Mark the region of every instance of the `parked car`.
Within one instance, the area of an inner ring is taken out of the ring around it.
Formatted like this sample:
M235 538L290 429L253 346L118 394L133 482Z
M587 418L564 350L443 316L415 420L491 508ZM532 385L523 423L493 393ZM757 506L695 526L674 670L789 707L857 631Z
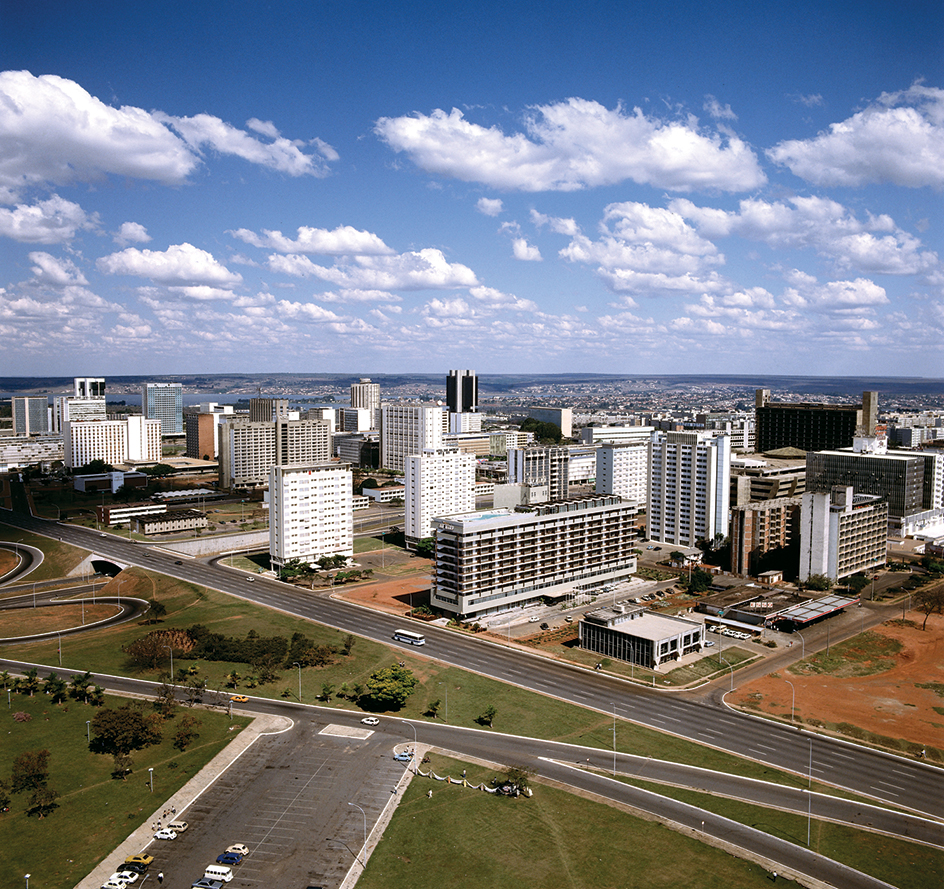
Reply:
M110 879L104 883L102 885L101 889L124 889L127 885L126 883Z
M569 623L573 623L574 619L573 617L569 615L565 617L565 621Z
M247 576L246 579L249 582L254 582L255 577Z
M372 716L368 716L361 719L361 723L370 726L377 726L380 722L379 718Z
M413 753L406 751L408 752L399 752L394 755L394 759L397 761L407 762L411 761L413 757Z
M223 889L223 881L204 878L202 878L192 883L192 889Z
M547 630L550 628L548 623L544 622L540 624L540 629L543 630Z
M242 862L244 856L238 853L225 852L218 856L216 860L218 864L231 866L238 865Z
M708 640L704 642L704 647L711 647L715 645L715 644L714 640Z
M188 823L184 821L175 821L167 824L167 829L171 830L179 834L185 832L188 828Z
M139 853L139 854L128 856L125 860L125 865L143 865L145 869L154 861L153 856L146 853Z
M122 869L112 876L123 880L126 884L130 885L138 881L140 875L135 871Z
M532 616L528 618L528 622L530 623L534 623L539 622L540 618L536 616Z
M177 565L183 565L182 560L175 560L174 564Z
M237 843L229 846L225 851L228 853L236 853L241 855L245 857L249 854L249 850L246 845Z
M154 838L160 840L172 840L176 839L177 835L174 831L165 828L160 830L159 830L154 834Z
M128 862L126 861L121 868L124 873L129 871L137 873L140 875L147 873L148 865L135 862Z

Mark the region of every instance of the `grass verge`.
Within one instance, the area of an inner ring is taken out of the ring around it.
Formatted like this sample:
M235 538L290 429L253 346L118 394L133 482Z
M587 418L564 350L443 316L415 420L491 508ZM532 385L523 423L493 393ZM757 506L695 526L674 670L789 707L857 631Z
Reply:
M165 722L162 743L134 753L134 772L126 781L112 779L113 757L89 752L86 721L93 719L99 708L72 701L56 706L44 694L31 697L13 694L11 707L0 717L0 775L8 777L14 758L24 751L49 749L49 787L59 792L58 807L44 818L26 815L29 791L13 795L10 811L0 815L0 885L18 886L27 871L41 889L70 889L108 853L151 816L165 800L187 782L250 722L245 718L229 719L225 714L180 708L176 720ZM200 718L199 737L183 752L172 747L176 723L185 711ZM106 706L121 707L127 699L106 697ZM148 768L154 768L154 792L149 791ZM30 714L30 721L20 722L12 717L19 712Z

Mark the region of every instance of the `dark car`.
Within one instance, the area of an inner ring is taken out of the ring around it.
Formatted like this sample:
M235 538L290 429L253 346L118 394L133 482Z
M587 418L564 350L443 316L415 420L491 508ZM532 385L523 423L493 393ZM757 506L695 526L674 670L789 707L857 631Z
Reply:
M204 878L202 878L192 883L192 889L223 889L223 881Z
M540 624L540 629L543 630L547 630L550 628L548 623L545 622Z
M182 565L182 561L181 560L177 560L173 563L176 565Z
M218 864L229 865L227 866L239 865L243 859L243 855L233 852L225 852L218 856L216 860Z
M148 865L140 862L126 862L123 864L121 869L135 872L142 875L147 873Z

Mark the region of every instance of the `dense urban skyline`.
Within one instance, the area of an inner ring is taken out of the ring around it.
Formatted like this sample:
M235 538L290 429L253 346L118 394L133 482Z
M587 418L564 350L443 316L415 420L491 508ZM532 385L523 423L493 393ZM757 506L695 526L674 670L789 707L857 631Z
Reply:
M797 4L786 8L733 2L630 8L623 4L478 4L473 10L420 2L406 9L380 4L139 6L106 2L88 6L53 2L0 9L0 259L1 375L403 371L471 367L484 372L746 373L940 375L944 337L941 189L944 184L944 12L938 3Z

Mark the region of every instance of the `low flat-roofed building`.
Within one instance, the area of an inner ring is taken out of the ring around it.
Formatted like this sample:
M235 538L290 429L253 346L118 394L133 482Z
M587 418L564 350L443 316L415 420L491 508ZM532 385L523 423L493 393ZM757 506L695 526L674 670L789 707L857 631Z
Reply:
M63 438L59 433L29 437L0 436L0 472L14 470L33 465L40 464L46 467L55 462L62 462L64 458Z
M578 625L580 647L603 656L655 669L668 660L677 660L685 654L699 651L704 645L704 627L702 623L671 615L654 613L643 607L617 606L597 609L587 613Z
M161 533L173 533L206 528L208 523L206 514L195 510L178 510L159 515L150 515L137 517L133 521L133 530L138 533L149 535Z
M83 492L93 492L108 491L113 494L123 487L134 488L142 488L147 486L148 477L144 472L131 471L127 472L121 471L114 471L98 474L89 474L74 476L73 483L74 489Z
M98 521L109 526L114 526L131 522L137 518L158 515L163 515L167 513L167 505L143 502L137 504L96 506L96 512Z

